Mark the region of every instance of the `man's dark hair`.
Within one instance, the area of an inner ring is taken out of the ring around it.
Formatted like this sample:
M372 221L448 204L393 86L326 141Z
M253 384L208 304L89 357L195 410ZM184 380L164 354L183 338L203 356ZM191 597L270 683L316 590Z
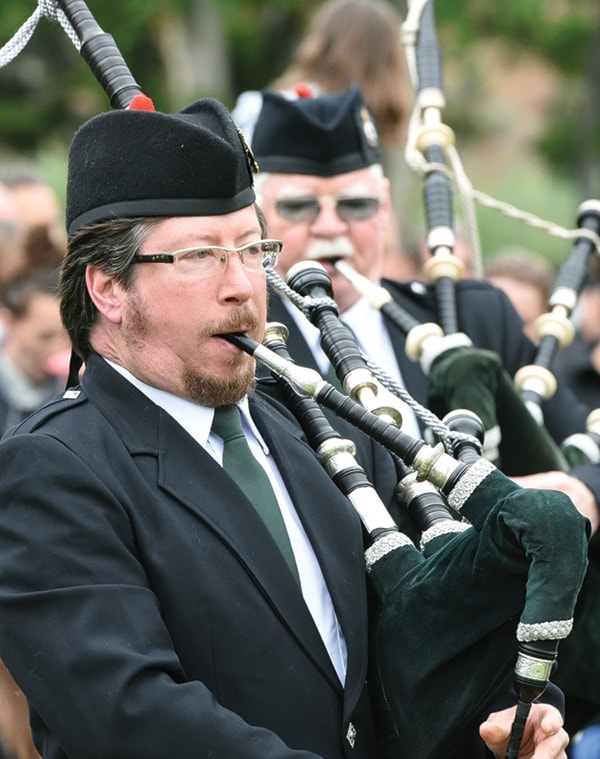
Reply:
M73 348L82 360L86 359L92 349L90 341L90 332L96 320L98 312L88 292L85 278L87 265L93 265L110 275L127 290L134 280L136 268L131 266L133 258L139 251L142 243L161 219L151 218L133 218L105 221L85 227L69 241L67 253L62 264L59 289L61 303L60 308L62 321L69 334Z

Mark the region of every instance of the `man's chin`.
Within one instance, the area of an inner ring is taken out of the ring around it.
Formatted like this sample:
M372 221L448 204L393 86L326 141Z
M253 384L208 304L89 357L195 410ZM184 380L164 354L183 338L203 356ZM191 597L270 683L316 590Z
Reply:
M184 384L186 397L205 406L216 407L233 404L240 400L253 391L255 385L254 370L254 362L245 372L221 376L202 373L188 373L184 378Z

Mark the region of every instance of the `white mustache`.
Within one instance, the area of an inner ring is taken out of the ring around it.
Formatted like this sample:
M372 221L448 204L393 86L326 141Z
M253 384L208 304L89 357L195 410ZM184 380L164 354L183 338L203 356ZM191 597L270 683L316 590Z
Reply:
M333 258L348 258L353 256L355 252L352 244L346 237L340 237L332 240L319 240L314 242L309 248L306 254L307 260L313 260Z

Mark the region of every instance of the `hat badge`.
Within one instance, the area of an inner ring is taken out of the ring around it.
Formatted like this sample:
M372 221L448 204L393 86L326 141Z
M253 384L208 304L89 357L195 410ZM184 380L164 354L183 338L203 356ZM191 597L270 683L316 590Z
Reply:
M362 107L360 113L365 137L369 145L373 148L378 147L379 141L377 130L369 112L366 107Z
M259 173L260 169L253 152L245 136L243 130L238 126L240 125L234 124L242 143L243 147L251 173Z

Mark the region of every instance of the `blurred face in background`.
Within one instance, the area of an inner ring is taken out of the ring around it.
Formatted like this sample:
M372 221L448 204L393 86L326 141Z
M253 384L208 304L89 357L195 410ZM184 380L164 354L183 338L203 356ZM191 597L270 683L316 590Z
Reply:
M582 289L577 309L578 329L583 338L590 343L597 344L600 340L600 286L596 284L592 286L587 286Z
M3 347L3 353L13 364L35 384L41 384L49 379L48 363L55 355L64 353L69 347L68 336L62 325L59 310L59 301L57 297L43 292L31 294L25 313L18 317L5 307L2 312L5 333Z
M544 290L532 283L515 279L510 276L488 276L488 281L505 292L523 321L523 331L534 341L539 341L535 325L536 319L548 310L548 301Z
M50 186L40 182L17 184L11 190L18 209L21 224L27 228L39 226L45 226L49 228L58 228L62 231L64 227L64 222L62 210L56 195Z
M383 176L378 165L330 177L306 175L266 173L257 177L257 199L267 219L269 236L283 241L283 248L279 258L278 272L284 277L289 269L296 263L303 260L315 260L323 265L331 276L335 299L342 313L360 297L353 287L334 267L334 262L342 257L359 272L373 281L378 281L382 275L383 261L388 239L390 215L389 182Z
M22 238L22 232L20 226L19 208L10 190L0 183L0 283L8 278L11 273L20 265L20 254Z

